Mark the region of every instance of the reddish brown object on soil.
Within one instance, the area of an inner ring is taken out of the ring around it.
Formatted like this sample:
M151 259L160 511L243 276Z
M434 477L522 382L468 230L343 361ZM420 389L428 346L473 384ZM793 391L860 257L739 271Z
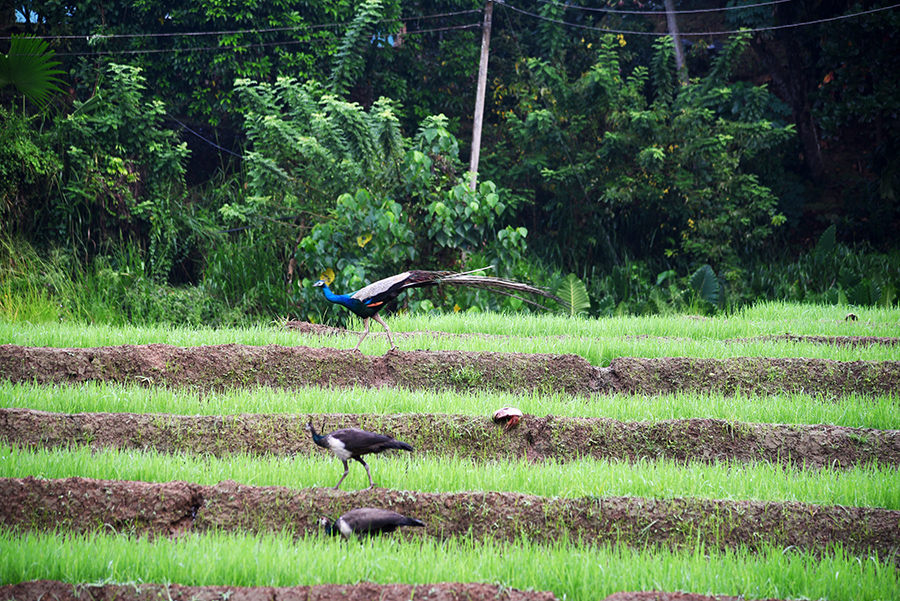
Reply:
M492 419L495 423L505 424L505 430L510 430L518 426L523 417L522 411L514 407L504 407L494 412Z

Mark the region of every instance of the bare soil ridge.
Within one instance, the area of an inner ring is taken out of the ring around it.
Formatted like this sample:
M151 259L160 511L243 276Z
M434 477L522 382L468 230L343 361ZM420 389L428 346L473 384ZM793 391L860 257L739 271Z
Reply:
M324 585L281 587L184 586L176 584L131 584L127 585L105 584L91 584L75 585L55 581L41 580L0 587L0 599L14 599L18 601L152 601L163 599L177 601L304 601L445 601L556 601L557 597L549 592L523 591L499 585L476 583L431 583L418 585L361 583L353 585ZM608 596L605 601L743 601L744 597L714 596L685 593L646 592L621 592Z
M491 539L512 542L523 537L543 544L570 537L593 543L689 547L701 539L711 548L726 549L740 546L755 550L766 544L824 553L839 544L850 553L866 555L875 552L887 562L897 559L897 542L900 538L900 510L769 502L716 500L691 498L660 499L609 497L572 499L550 498L504 492L429 493L380 489L346 492L329 489L290 489L282 487L252 487L225 480L212 487L182 482L152 483L71 478L54 480L29 478L0 480L0 526L25 530L63 530L81 532L101 528L123 533L162 536L217 530L246 532L293 531L298 535L317 530L320 516L335 516L355 507L370 506L388 508L424 521L427 528L399 532L392 535L410 538L471 536L477 540Z
M753 337L722 339L723 344L752 342L781 341L797 343L806 343L835 346L846 346L850 347L879 345L884 346L900 346L900 338L894 337L870 336L819 336L784 334ZM341 328L298 321L289 321L284 323L283 327L295 330L302 333L323 336L358 336L359 332ZM393 332L394 336L399 339L408 339L418 336L426 336L446 338L486 338L490 339L513 338L522 338L522 336L473 333L454 333L427 331L409 331L405 332ZM588 338L579 336L561 334L552 337L557 338ZM369 337L384 337L384 332L370 332ZM649 336L626 336L623 338L646 338ZM694 319L706 320L708 318L696 317ZM668 337L661 339L668 340L676 339Z
M222 416L189 416L165 414L96 413L65 414L14 408L0 410L0 440L22 448L49 448L86 445L94 449L153 449L165 453L194 453L197 449L219 456L236 453L286 455L322 453L312 442L304 426L310 419L325 432L350 426L385 433L413 445L419 452L489 461L501 457L531 461L551 459L562 463L584 457L615 460L666 459L681 461L763 461L807 468L834 467L845 468L870 463L900 468L900 431L821 425L760 424L710 419L669 420L658 422L624 422L608 419L525 415L519 425L509 431L485 417L441 414L400 414L388 415L332 414L294 415L246 414Z
M837 397L852 394L886 394L900 390L900 361L865 361L843 362L822 359L780 358L742 358L720 359L686 358L616 358L608 368L591 366L584 358L572 355L444 351L400 351L373 358L357 352L323 348L271 346L256 347L233 344L193 347L154 344L88 348L55 348L0 345L0 376L14 382L36 382L42 384L74 384L88 380L215 389L264 386L295 388L306 386L343 387L361 386L418 389L489 390L515 393L532 392L561 392L580 396L594 393L663 394L677 392L770 393L803 392Z
M500 599L512 601L553 601L557 598L550 592L522 591L496 585L476 583L433 583L420 585L363 583L352 585L324 585L280 587L184 586L176 584L163 584L99 585L91 584L75 585L54 581L41 580L0 587L0 599L13 599L17 601L146 601L165 599L173 601L246 601L323 601L337 599L344 601L493 601Z

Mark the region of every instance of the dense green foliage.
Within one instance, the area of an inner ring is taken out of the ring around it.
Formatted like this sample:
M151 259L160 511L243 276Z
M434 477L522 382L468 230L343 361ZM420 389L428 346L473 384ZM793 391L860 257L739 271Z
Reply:
M688 87L677 85L670 39L662 38L655 46L650 68L638 67L626 78L621 74L622 37L607 36L599 41L595 65L574 81L562 69L542 60L528 59L522 67L531 75L511 89L517 104L506 116L511 143L520 150L519 159L508 165L520 189L530 184L535 209L551 225L541 247L567 250L561 260L575 268L604 259L615 265L623 255L644 260L665 255L681 268L707 261L726 271L727 279L740 284L740 262L772 237L774 227L783 223L774 194L754 172L756 158L778 149L791 136L791 128L775 125L764 117L771 100L765 88L750 88L728 85L730 71L745 45L748 35L737 36L713 62L711 72Z
M464 162L479 53L481 1L437 0L412 5L383 0L307 4L193 0L176 8L149 0L113 4L31 2L21 29L50 38L14 38L33 52L19 72L42 80L33 104L23 103L10 85L3 89L15 109L0 108L0 213L11 245L30 244L54 269L89 288L83 297L114 298L86 319L228 324L282 316L343 320L308 287L322 273L334 274L336 290L347 291L406 268L469 269L493 265L497 275L524 279L573 296L584 314L727 311L765 298L892 305L900 288L900 264L892 231L900 222L896 193L899 149L893 71L897 57L883 50L896 35L894 11L856 14L884 3L755 7L737 0L712 29L763 28L832 19L818 24L688 39L688 85L679 84L670 38L647 34L654 28L647 16L530 0L495 8L480 184L470 191ZM810 122L821 130L821 147L836 154L849 144L864 149L856 172L826 169L827 187L809 171ZM452 297L418 294L404 305L409 309L523 309L513 300L463 290ZM40 120L24 114L43 103L58 83L65 90ZM813 249L829 224L836 226L832 253ZM237 134L236 155L216 143L219 132ZM691 12L679 15L683 32L700 27Z

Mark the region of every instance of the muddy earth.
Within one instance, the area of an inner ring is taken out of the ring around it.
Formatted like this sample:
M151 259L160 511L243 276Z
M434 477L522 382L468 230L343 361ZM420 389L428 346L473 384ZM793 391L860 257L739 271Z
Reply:
M0 587L0 599L20 601L158 601L162 599L175 601L324 601L556 601L553 593L516 590L496 585L473 583L438 583L419 585L362 583L357 585L325 585L286 587L263 587L253 588L217 586L203 587L146 584L136 585L73 585L51 581L38 581ZM652 592L617 593L608 597L605 601L743 601L737 597L695 595Z
M23 531L54 529L89 531L100 527L124 533L169 536L218 529L248 531L289 529L299 536L315 527L316 519L363 505L388 507L423 520L427 528L392 536L427 537L467 536L512 540L522 535L543 542L574 535L593 542L619 541L631 545L690 546L700 537L714 548L774 544L822 552L837 543L861 556L874 552L896 567L900 542L900 512L880 509L746 501L620 498L555 499L512 493L426 493L380 489L346 493L329 490L247 486L228 481L209 487L185 482L149 483L72 478L61 480L0 478L0 524ZM327 348L224 345L187 348L153 344L67 349L0 345L0 377L10 381L62 386L94 381L213 390L235 387L402 387L412 389L492 390L512 393L563 392L589 400L591 394L617 393L651 395L679 392L714 392L764 395L799 391L822 395L836 403L849 394L883 394L900 390L900 362L754 358L716 359L664 358L620 358L604 369L576 356L422 351L394 351L380 357ZM113 414L63 415L25 409L0 409L0 440L26 449L86 445L93 448L154 449L171 453L194 452L296 455L316 451L303 427L310 417L327 429L352 426L388 432L427 453L466 455L477 461L505 457L534 461L566 461L582 456L622 460L668 458L683 461L767 461L788 465L848 467L865 463L900 466L900 432L815 425L754 424L705 419L675 420L652 423L526 415L516 427L507 429L484 416L434 415L272 415L196 416ZM485 584L378 585L370 583L282 588L80 585L41 581L0 587L0 600L201 599L449 599L554 599L551 593L518 591ZM612 595L617 601L657 600L700 601L714 598L684 593L643 592ZM898 345L897 338L819 337L805 341L830 345ZM294 323L287 326L323 335L346 332L332 328Z

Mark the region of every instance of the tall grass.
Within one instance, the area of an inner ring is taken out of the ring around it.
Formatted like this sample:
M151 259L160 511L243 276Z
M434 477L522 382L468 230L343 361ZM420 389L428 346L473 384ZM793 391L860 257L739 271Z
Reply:
M744 550L711 551L701 544L690 550L651 548L636 550L619 546L558 543L544 546L524 540L511 544L488 541L481 543L467 539L432 540L404 540L398 535L349 544L315 535L297 538L287 532L271 534L214 533L151 541L103 533L77 534L32 533L16 534L0 529L0 584L42 579L98 583L178 583L183 585L290 586L330 583L351 584L365 581L388 583L488 582L512 588L553 591L559 599L596 600L618 591L653 590L681 591L752 598L793 598L859 601L896 599L900 584L897 570L875 557L855 557L839 549L820 556L770 546L752 554Z
M91 382L70 386L43 386L29 383L15 384L0 379L0 407L16 407L62 413L100 412L153 413L196 415L349 413L387 414L424 413L489 416L499 407L513 405L530 414L541 416L602 417L626 421L655 421L671 419L710 418L754 423L821 424L890 430L900 428L900 399L894 395L849 395L838 400L798 393L785 393L767 396L682 393L656 396L612 395L597 394L587 398L561 394L512 394L480 391L466 392L363 388L335 389L308 387L292 390L266 388L204 391Z
M487 462L458 458L403 453L388 457L377 456L369 459L376 484L388 488L424 492L507 491L549 497L625 496L665 498L690 497L733 500L792 501L823 505L866 506L900 510L900 477L895 469L861 465L845 470L827 468L808 470L767 463L718 462L714 464L684 463L667 460L642 460L630 463L590 459L561 463L550 461L533 464L500 458ZM342 465L329 454L290 457L233 455L222 457L207 455L166 454L151 450L93 450L88 447L24 450L0 444L0 476L22 478L30 476L57 479L77 476L97 479L163 482L182 480L210 486L226 479L257 486L282 486L295 489L334 486L342 473ZM348 490L367 487L366 471L355 465L343 486Z

